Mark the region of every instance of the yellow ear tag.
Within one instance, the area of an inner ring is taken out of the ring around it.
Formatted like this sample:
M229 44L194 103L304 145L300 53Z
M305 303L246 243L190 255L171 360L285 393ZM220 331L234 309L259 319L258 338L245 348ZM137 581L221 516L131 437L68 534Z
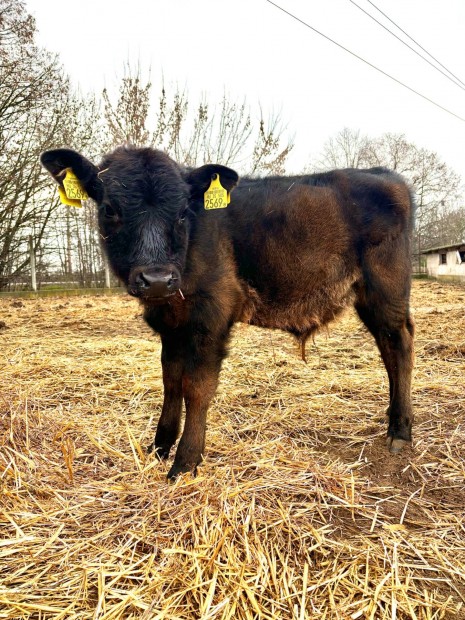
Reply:
M229 192L221 186L219 175L215 173L212 177L211 183L208 189L204 194L204 206L206 210L222 208L226 208L230 201Z
M58 189L61 202L66 205L80 207L82 206L81 201L90 198L81 185L79 180L73 172L71 168L67 168L65 177L63 180L64 189L60 187Z

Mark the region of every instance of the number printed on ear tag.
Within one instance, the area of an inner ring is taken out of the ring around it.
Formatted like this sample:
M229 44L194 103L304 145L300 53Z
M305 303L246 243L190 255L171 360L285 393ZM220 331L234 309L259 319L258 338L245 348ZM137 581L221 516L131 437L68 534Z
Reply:
M217 209L222 208L226 208L230 201L229 194L226 189L222 187L220 180L219 174L214 174L212 177L211 183L208 189L204 194L204 206L206 210Z
M80 182L74 173L71 168L67 168L65 177L63 180L63 184L66 195L68 199L75 200L87 200L89 197L87 193L82 186Z
M61 203L68 206L78 207L82 207L82 203L81 200L72 199L68 198L66 194L64 189L62 187L58 186L58 191Z

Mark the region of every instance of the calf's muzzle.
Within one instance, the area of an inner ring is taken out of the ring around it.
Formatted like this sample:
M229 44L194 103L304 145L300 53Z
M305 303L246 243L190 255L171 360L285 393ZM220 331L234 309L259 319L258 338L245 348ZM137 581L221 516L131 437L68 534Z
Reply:
M165 266L143 266L132 269L129 276L128 293L133 296L146 299L162 300L171 296L177 292L180 288L181 277L177 268L171 265Z

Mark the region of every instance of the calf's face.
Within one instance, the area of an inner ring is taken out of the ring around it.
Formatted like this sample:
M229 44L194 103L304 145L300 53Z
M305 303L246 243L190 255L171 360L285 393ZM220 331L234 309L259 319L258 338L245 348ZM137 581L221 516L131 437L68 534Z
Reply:
M129 293L142 299L163 302L178 291L181 285L181 275L184 270L189 236L190 221L188 215L190 190L177 165L164 154L152 151L120 150L106 157L102 162L98 176L101 181L102 196L98 206L98 218L101 240L113 270L126 285Z
M94 199L98 207L98 222L101 241L113 271L125 284L129 293L149 303L165 303L181 289L191 231L199 212L203 207L203 195L215 175L219 175L223 187L230 191L239 179L235 172L223 166L209 165L186 172L165 153L151 149L120 148L105 157L99 166L95 166L80 154L65 148L43 153L40 161L61 186L67 169L71 169L90 197Z

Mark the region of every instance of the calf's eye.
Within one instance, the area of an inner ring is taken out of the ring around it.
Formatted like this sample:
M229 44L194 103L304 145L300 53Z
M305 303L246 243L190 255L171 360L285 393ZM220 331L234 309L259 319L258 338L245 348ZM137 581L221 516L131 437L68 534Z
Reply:
M116 209L110 205L109 204L105 204L102 208L103 214L106 219L113 220L117 219L119 215Z
M181 212L178 218L178 223L180 223L180 224L184 222L187 216L188 209L187 208Z

